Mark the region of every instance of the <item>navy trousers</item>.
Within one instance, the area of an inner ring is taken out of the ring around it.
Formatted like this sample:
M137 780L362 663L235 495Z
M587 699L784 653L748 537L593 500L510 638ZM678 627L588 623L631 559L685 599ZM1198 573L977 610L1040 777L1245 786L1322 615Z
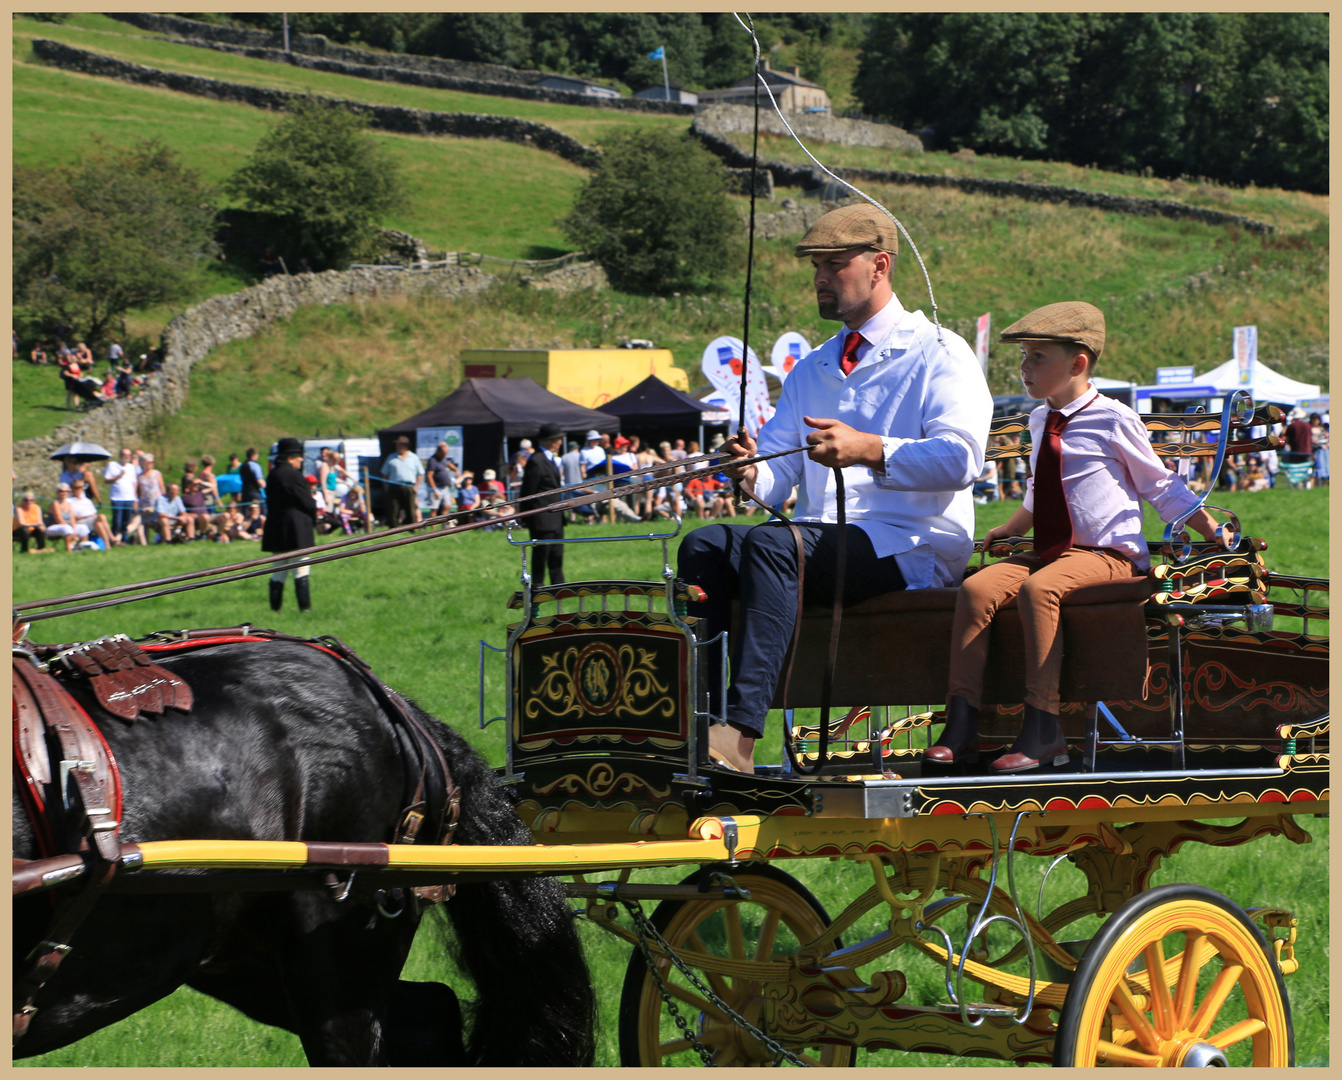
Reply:
M732 598L739 597L740 623L731 646L731 681L727 690L726 719L734 726L759 738L779 681L795 621L797 602L797 560L795 539L785 524L776 521L751 527L717 524L692 530L678 550L678 576L705 591L706 601L689 605L687 613L705 620L708 638L729 629ZM865 532L857 525L846 525L847 557L844 593L844 606L907 587L893 556L878 559ZM798 521L805 553L805 597L808 602L833 604L838 525ZM720 652L709 648L706 652L711 709L718 713L717 689L721 686Z

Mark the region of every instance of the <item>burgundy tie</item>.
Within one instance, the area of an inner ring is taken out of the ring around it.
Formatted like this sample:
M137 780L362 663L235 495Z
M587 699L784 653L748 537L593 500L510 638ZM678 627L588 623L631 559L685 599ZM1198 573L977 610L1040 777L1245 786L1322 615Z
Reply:
M1055 409L1048 414L1037 458L1034 479L1034 521L1033 534L1034 550L1044 563L1050 563L1072 547L1073 531L1062 482L1061 467L1061 433L1069 418Z
M846 337L840 360L840 366L846 377L857 364L857 351L863 339L859 332L852 331Z

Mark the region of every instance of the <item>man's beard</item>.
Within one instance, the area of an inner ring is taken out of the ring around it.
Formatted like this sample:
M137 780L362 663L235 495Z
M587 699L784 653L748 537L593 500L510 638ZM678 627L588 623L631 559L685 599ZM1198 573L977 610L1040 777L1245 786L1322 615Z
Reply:
M817 299L819 317L825 320L838 321L842 321L842 315L838 306L839 302L837 297L826 299Z

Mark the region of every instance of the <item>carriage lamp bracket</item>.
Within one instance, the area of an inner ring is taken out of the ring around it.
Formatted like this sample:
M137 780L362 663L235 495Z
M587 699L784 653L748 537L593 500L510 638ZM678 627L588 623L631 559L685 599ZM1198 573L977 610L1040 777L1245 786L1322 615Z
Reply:
M1299 968L1299 962L1295 956L1295 945L1298 931L1299 919L1291 912L1282 908L1265 907L1245 909L1251 921L1263 923L1265 938L1282 975L1294 974ZM1277 936L1272 932L1276 929L1286 930L1286 936Z

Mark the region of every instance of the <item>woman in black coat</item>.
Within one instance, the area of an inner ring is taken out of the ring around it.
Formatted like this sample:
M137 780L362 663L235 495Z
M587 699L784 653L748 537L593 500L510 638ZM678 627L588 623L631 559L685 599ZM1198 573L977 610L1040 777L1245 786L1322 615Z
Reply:
M314 546L317 508L301 469L303 461L303 445L297 438L286 437L279 440L276 460L266 482L267 515L262 537L262 551L276 554ZM280 563L270 579L270 605L273 611L281 611L285 578L292 572L294 578L296 596L300 612L310 609L309 566Z

